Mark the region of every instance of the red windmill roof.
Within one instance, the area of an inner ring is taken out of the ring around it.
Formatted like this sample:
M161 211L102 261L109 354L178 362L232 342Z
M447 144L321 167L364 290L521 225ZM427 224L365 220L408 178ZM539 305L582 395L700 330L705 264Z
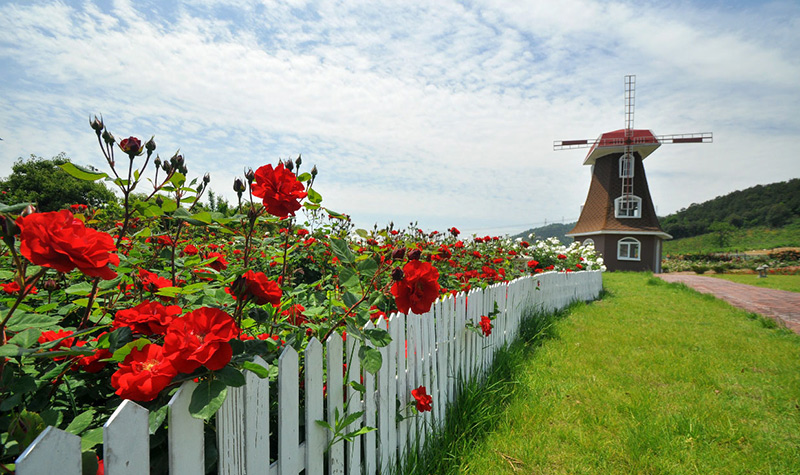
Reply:
M597 158L614 153L623 153L626 139L625 132L625 128L601 134L590 149L584 161L584 165L593 165ZM661 144L651 130L643 129L632 129L631 152L637 152L644 159L657 149Z

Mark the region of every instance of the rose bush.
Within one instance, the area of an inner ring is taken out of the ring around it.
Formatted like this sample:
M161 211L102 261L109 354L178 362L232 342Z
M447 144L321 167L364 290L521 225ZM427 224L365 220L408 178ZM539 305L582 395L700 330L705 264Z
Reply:
M244 371L254 371L261 377L275 377L248 364L257 356L273 364L285 345L301 352L312 336L322 341L335 332L370 343L362 354L362 368L375 372L381 364L372 352L389 341L380 331L361 332L368 321L397 312L424 314L439 297L545 270L593 269L602 264L591 249L550 243L540 246L493 236L465 237L454 227L443 233L388 226L370 231L354 228L347 216L322 206L322 198L313 188L318 171L301 172L302 161L265 165L237 180L234 187L240 200L226 215L199 202L211 178L187 179L187 161L177 153L167 160L151 159L156 143L130 137L118 145L100 120L91 122L111 174L65 166L65 170L82 179L107 180L118 186L124 202L121 210L75 208L79 215L66 210L50 213L32 213L28 203L0 204L3 236L0 307L0 429L52 425L65 428L78 416L90 421L81 427L84 449L102 456L97 437L105 421L122 399L137 400L155 415L150 428L155 431L152 463L156 474L165 454L165 406L173 389L186 380L197 380L200 389L241 380ZM0 465L10 464L36 434L6 431L0 454ZM131 194L146 176L154 188L147 197ZM430 410L430 398L422 387L417 393L418 410ZM213 414L217 399L207 401L195 415ZM116 151L145 158L116 162ZM43 424L26 424L30 417ZM250 193L262 201L248 201Z

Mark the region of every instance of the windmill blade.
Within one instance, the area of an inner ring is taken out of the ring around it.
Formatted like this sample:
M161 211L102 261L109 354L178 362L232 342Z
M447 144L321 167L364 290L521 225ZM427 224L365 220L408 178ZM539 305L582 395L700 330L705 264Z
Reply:
M713 143L713 135L710 131L705 133L674 134L668 135L658 135L654 137L662 144L694 143Z
M579 140L572 140L554 141L554 150L564 150L582 148L589 148L593 146L597 143L597 139L583 139Z

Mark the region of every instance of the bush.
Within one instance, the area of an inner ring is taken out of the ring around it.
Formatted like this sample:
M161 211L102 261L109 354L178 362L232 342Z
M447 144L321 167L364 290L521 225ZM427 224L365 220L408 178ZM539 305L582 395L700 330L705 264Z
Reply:
M696 272L695 273L700 275L703 274L709 270L709 267L705 265L700 265L696 264L691 266L692 271Z

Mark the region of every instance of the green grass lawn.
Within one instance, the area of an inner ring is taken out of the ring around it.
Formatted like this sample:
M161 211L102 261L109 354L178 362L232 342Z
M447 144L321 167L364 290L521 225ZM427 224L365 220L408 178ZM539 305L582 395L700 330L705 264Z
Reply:
M800 275L770 275L765 278L760 278L755 274L703 274L708 276L728 280L734 282L767 288L796 292L800 292Z
M782 329L765 329L762 319L679 285L667 284L647 274L608 273L603 276L607 293L601 301L573 307L567 316L556 321L544 342L513 347L499 382L489 380L497 388L475 393L459 413L477 415L450 432L452 441L438 440L429 455L440 462L419 467L415 473L513 474L636 473L657 474L800 473L800 337Z

